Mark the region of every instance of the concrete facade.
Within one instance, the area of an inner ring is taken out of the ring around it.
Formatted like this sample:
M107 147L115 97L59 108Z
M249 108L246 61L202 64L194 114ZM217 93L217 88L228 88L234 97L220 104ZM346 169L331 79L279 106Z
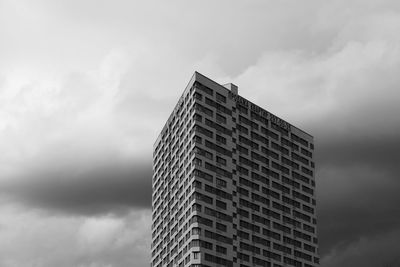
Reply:
M151 267L172 266L184 267L231 266L245 267L256 266L287 266L310 267L319 265L316 220L313 137L271 113L252 103L238 94L238 87L232 84L221 85L200 74L195 72L160 134L154 145L153 156L152 234Z

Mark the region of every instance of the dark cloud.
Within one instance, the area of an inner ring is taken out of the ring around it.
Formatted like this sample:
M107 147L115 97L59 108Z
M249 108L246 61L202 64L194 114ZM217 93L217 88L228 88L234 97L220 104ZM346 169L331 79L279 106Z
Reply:
M340 252L345 253L349 246L357 246L357 241L365 238L369 240L383 236L396 229L400 224L400 209L398 205L400 201L400 182L398 175L400 168L397 161L400 157L400 139L389 130L382 134L382 129L371 127L369 131L361 131L365 124L360 124L358 128L347 129L340 135L330 134L325 131L320 131L316 140L316 150L317 174L316 172L320 247L321 256L325 257L334 252L340 254ZM357 264L353 265L349 262L355 262L355 255L351 255L348 263L343 257L341 266L362 266ZM374 256L379 259L381 263L385 263L385 257L378 254ZM386 121L389 125L395 120L389 117ZM351 123L350 119L343 119L344 123ZM331 120L330 123L335 127L335 121Z
M326 256L321 265L323 267L334 267L338 266L349 267L357 266L372 267L395 267L400 265L400 249L398 245L398 241L400 237L400 229L395 230L375 237L363 237L357 240L342 250L333 250L330 254Z
M380 170L385 173L397 173L400 168L397 161L400 157L400 138L389 133L384 136L366 136L353 137L344 135L339 138L328 140L321 140L321 143L317 147L316 159L319 164L324 167L340 167L363 166L366 168L372 168L376 170ZM325 138L323 135L321 138Z
M105 164L84 169L80 167L71 165L67 168L57 168L53 167L43 170L38 170L30 172L29 177L24 177L20 179L0 185L0 189L3 195L29 207L38 208L54 212L83 215L91 215L103 213L124 213L132 209L146 209L151 207L151 165L147 163L141 164L137 162L132 162L132 164Z
M324 255L334 249L344 248L353 242L363 237L374 237L391 231L400 225L400 209L397 204L400 202L400 197L397 193L400 188L400 182L392 182L387 180L394 178L377 175L368 176L364 172L355 170L348 169L341 172L321 172L317 185L318 201L318 222L321 254Z

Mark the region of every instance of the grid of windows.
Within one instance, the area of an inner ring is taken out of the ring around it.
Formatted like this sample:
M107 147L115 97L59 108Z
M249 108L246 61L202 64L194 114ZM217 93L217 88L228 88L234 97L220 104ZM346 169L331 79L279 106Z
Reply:
M315 187L312 137L196 72L163 129L155 144L153 154L152 236L151 267L169 266L319 266L315 205Z

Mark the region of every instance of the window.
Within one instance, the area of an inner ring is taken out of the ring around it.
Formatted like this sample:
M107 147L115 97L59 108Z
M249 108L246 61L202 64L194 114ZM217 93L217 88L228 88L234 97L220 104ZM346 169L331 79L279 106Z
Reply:
M199 159L195 158L193 162L195 166L202 166L202 161Z
M243 209L237 208L237 214L240 214L238 215L244 217L249 218L249 212Z
M226 124L227 120L225 117L217 113L216 116L216 121L220 123Z
M213 95L213 90L201 84L196 82L196 85L195 86L204 92L210 95Z
M202 185L203 184L199 181L194 181L193 184L193 188L197 188L201 189Z
M226 103L226 97L221 94L217 93L216 92L216 97L217 101L223 102Z
M201 101L202 99L202 95L200 93L196 92L195 91L194 97L195 95L195 98Z
M197 203L193 204L192 209L192 211L196 211L201 212L201 205L199 204L195 204Z
M192 234L195 235L200 235L201 233L201 229L199 227L196 227L192 228Z
M216 244L216 249L217 253L227 254L225 253L227 253L227 249L224 247L217 245Z
M195 114L195 117L194 117L196 121L201 122L202 122L202 116L198 114Z
M240 174L247 175L249 174L249 172L246 168L239 166L237 166L237 170Z
M204 128L200 126L196 125L195 127L195 131L198 132L199 132L205 135L210 138L213 138L213 132ZM207 119L206 121L208 121Z
M247 114L248 113L248 109L245 107L239 104L237 107L237 109L238 109L240 113Z
M248 135L249 131L246 127L239 124L238 123L237 128L240 133L244 133L244 134Z
M238 230L237 232L238 236L242 239L246 239L249 240L250 238L250 234L247 233L243 231Z
M217 163L222 165L226 166L226 160L222 158L217 156L216 159Z
M248 155L249 153L248 149L242 146L238 145L237 144L237 149L239 152L239 153L243 154Z
M216 141L219 143L226 144L226 138L223 137L219 135L216 135Z
M226 181L225 181L221 179L217 178L216 181L217 186L224 187L228 186L227 185Z
M205 157L211 160L213 160L213 154L207 151L205 151L204 154Z
M202 138L198 136L195 136L194 138L195 142L201 144L202 142Z
M201 241L201 246L207 249L212 250L213 248L213 244L209 242L205 241Z
M245 261L249 261L250 259L250 258L247 254L241 253L237 253L237 257L241 260Z
M226 232L227 230L227 226L221 223L218 223L217 221L216 225L216 229L221 231Z
M196 239L194 241L193 239L190 243L190 247L192 248L193 247L199 247L200 245L200 240Z
M206 114L207 114L207 115L212 117L213 115L213 111L210 109L203 106L199 104L195 104L197 105L195 106L196 110L197 110Z
M200 252L193 252L193 259L199 259L200 257Z
M216 200L216 206L222 209L226 210L227 206L228 205L224 202L219 200Z

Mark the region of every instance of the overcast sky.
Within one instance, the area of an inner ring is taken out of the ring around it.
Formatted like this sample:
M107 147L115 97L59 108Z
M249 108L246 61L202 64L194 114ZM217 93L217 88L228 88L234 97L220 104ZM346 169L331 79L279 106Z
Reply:
M125 266L136 267L149 266L151 210L151 156L153 143L194 71L198 71L220 83L232 82L238 85L240 94L315 136L318 222L322 267L347 266L379 267L400 266L400 2L375 0L344 1L295 1L291 0L273 1L177 1L71 0L65 1L43 0L0 0L0 266L81 267Z

